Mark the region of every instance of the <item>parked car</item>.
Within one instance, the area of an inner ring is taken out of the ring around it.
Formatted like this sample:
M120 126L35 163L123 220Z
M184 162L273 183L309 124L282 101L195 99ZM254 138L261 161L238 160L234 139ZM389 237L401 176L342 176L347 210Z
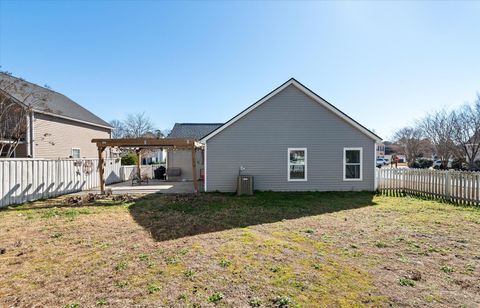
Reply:
M442 164L442 160L438 159L436 160L434 160L433 163L432 167L435 169L437 169L441 168ZM453 160L451 159L450 158L447 164L447 168L451 168L452 166L452 164Z
M379 168L380 168L385 165L388 165L388 161L386 159L382 158L377 158L376 162L376 166Z

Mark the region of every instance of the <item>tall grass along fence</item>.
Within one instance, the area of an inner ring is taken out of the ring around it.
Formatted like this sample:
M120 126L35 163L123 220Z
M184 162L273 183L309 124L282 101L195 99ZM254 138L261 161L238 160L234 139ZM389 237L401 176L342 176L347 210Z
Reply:
M40 199L44 199L54 197L65 194L93 188L99 186L98 159L66 159L58 160L36 159L0 159L0 208L6 206ZM105 179L107 184L115 183L120 181L120 161L117 159L105 159Z
M466 205L480 205L480 172L453 171L414 169L403 169L405 168L394 169L387 168L385 169L379 169L377 174L378 178L378 190L382 193L388 195L411 195L429 198L440 199L449 202Z

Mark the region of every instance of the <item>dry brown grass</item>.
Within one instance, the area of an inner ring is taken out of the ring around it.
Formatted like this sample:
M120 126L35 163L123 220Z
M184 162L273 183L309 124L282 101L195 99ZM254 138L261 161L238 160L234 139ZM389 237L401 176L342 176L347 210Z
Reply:
M390 304L412 306L477 307L480 303L480 211L410 198L375 197L367 193L259 193L252 197L236 197L220 194L203 194L199 198L150 195L134 202L117 204L109 201L78 207L62 206L62 198L0 211L0 246L8 249L0 258L0 306L22 306L39 305L60 307L77 304L81 307L100 305L123 306L222 306L247 307L258 303L264 306L278 306L287 301L290 306L382 306Z

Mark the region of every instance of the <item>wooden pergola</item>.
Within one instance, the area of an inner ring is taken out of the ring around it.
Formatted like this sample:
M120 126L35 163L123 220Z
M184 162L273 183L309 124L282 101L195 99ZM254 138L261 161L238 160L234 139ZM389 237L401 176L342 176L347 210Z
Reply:
M199 191L196 170L196 149L202 146L194 139L182 138L166 138L162 139L152 138L126 138L124 139L92 139L92 143L96 143L98 150L99 166L100 188L102 194L106 193L105 192L104 161L103 153L107 147L113 147L134 148L138 157L137 164L138 171L140 177L141 150L147 148L159 148L191 150L192 154L192 166L194 190L196 194Z

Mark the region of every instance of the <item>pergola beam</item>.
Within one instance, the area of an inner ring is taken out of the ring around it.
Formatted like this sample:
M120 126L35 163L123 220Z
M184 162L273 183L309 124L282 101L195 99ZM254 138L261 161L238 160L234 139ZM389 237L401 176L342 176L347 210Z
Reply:
M173 138L155 139L157 138L127 138L125 139L92 139L92 143L96 143L98 147L136 147L140 148L155 147L171 147L176 148L189 149L193 146L199 147L201 144L195 141L195 139Z

